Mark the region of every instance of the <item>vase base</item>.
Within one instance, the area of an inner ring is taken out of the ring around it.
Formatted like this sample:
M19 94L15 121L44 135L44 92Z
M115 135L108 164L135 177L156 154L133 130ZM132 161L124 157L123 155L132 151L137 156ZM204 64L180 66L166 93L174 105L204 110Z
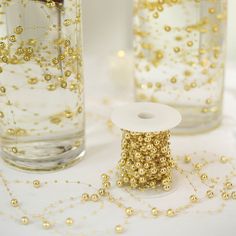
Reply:
M82 159L85 155L85 149L83 148L78 148L74 150L71 150L70 152L55 158L51 158L47 160L37 160L39 159L33 160L26 160L28 159L23 160L19 158L15 158L14 156L9 155L9 153L1 152L1 156L4 161L10 166L20 170L35 172L46 172L55 171L63 169L70 167L74 165Z
M174 107L179 110L181 112L182 116L182 121L179 126L174 129L173 129L172 133L178 135L191 135L204 133L215 129L220 126L220 125L222 121L222 113L220 108L219 111L214 113L212 112L205 114L200 111L196 111L195 109L189 109L191 108L184 109L181 107Z
M10 139L2 139L1 154L2 159L11 166L22 170L42 172L54 171L59 169L63 169L71 166L80 160L85 154L85 150L84 133L70 133L55 137L44 137L44 139L34 139L18 138L17 146L15 141Z

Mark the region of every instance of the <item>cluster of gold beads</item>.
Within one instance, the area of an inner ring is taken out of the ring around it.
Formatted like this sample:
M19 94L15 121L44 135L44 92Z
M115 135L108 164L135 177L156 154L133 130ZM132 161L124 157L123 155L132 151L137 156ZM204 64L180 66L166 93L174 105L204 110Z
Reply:
M129 186L135 189L142 189L155 188L162 185L163 190L168 191L171 189L172 178L171 175L171 171L174 166L173 160L171 157L169 137L170 139L170 131L158 132L142 133L136 132L132 132L125 130L123 131L122 148L121 159L119 162L118 171L119 169L119 178L116 184L120 187L125 186Z

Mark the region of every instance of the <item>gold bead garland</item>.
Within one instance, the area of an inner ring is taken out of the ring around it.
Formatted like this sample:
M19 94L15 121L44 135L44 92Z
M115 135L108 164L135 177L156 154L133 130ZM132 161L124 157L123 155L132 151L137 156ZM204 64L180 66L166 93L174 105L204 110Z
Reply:
M165 191L169 191L171 188L172 180L171 171L174 165L174 162L171 156L169 139L170 137L170 131L140 133L142 132L131 132L127 130L123 130L122 146L121 159L118 166L119 174L119 178L117 184L119 187L124 186L129 186L135 189L145 189L156 188L160 185Z
M209 200L215 196L224 201L236 200L236 195L234 181L236 174L236 170L235 166L230 158L225 159L223 163L220 158L216 156L212 161L205 158L200 158L195 163L189 155L191 161L185 162L186 156L180 158L176 158L175 170L180 174L186 178L192 188L193 188L194 194L190 195L188 203L175 207L170 208L169 205L165 210L150 204L145 199L141 199L135 195L133 191L128 188L125 189L132 199L136 200L147 206L148 210L143 210L126 205L126 200L113 194L110 188L115 183L114 179L115 179L114 171L110 171L101 175L102 182L101 185L107 183L110 187L106 189L102 188L99 189L95 188L90 184L85 184L93 190L88 193L84 193L77 197L72 197L68 198L68 203L80 200L82 204L85 201L92 204L94 195L101 196L97 201L101 203L105 200L115 205L125 212L126 218L123 224L114 225L114 233L121 234L127 231L128 219L133 216L145 218L147 219L155 217L175 217L189 209L198 203ZM47 207L40 216L35 216L24 213L21 218L8 217L24 225L32 224L36 221L41 220L42 228L46 230L52 230L55 232L61 233L57 226L58 222L53 221L49 218L56 213L61 213L66 209L71 208L72 204L69 204L68 207L58 208L58 207L66 202L60 200L54 204L50 204L49 207L55 208L56 211L52 211ZM205 168L218 163L218 165L223 165L227 164L232 169L222 178L214 178L203 168ZM198 189L193 184L190 179L190 177L197 177L200 182L203 186L211 188L203 194L198 195ZM9 183L0 172L0 177L10 197L15 196L8 186ZM76 226L76 222L72 217L67 217L64 221L64 225L71 227ZM222 212L226 204L222 203L216 210L208 210L207 213L212 214ZM75 184L80 184L80 181L73 181L65 180L60 183ZM21 207L24 203L19 199L21 203L16 209L25 212ZM32 187L33 181L26 180L25 183ZM51 182L38 180L41 183L46 186ZM206 180L202 180L202 174L209 176ZM24 181L15 180L14 183L19 184L24 183ZM53 180L51 184L59 184L59 180ZM200 170L195 168L196 165L201 166ZM180 166L182 165L186 165L186 169ZM219 189L214 189L218 184ZM204 212L196 211L196 213L202 213Z

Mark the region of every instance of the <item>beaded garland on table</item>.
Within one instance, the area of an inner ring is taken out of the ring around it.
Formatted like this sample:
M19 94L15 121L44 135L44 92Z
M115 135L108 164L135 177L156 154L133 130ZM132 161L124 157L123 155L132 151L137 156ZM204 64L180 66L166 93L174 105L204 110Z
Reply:
M112 205L124 213L124 219L120 220L108 229L104 227L104 231L102 235L112 235L112 233L120 234L128 232L129 222L133 217L145 220L159 219L161 217L176 217L179 215L187 213L203 213L214 214L222 212L228 203L236 200L236 166L233 158L225 156L221 156L204 151L188 155L176 157L172 162L173 172L177 173L183 185L190 188L183 199L179 199L176 207L173 202L168 200L168 197L179 193L178 190L169 195L164 198L157 198L158 201L152 202L148 199L140 197L136 192L117 181L117 170L111 170L101 175L101 185L99 186L82 182L79 180L46 180L41 179L29 180L9 180L1 170L0 173L0 186L4 187L9 199L9 205L15 213L11 214L7 212L0 211L0 216L23 225L34 225L41 224L42 229L49 230L53 233L70 236L81 235L100 235L101 231L91 230L92 232L86 234L79 228L82 224L86 225L93 215L97 215L101 211L105 211L104 206L108 204ZM13 186L20 185L27 186L38 191L47 191L47 185L52 190L53 187L60 187L65 191L65 185L75 185L75 195L82 189L82 193L77 195L50 202L37 214L33 214L25 208L26 203L23 198L19 198L13 188ZM95 209L93 213L80 217L73 217L66 212L70 210L78 213L77 209L90 206ZM210 202L217 201L217 207L214 207L209 204L209 210L204 205L204 210L199 209L202 204ZM112 122L109 120L105 119L108 130L115 135ZM221 169L221 172L215 176L208 170L215 165L217 169ZM104 116L92 113L91 116L96 119L104 121ZM58 216L60 220L53 220L53 216ZM167 200L167 204L162 204L163 199ZM63 218L62 213L68 214ZM117 189L115 186L122 187ZM196 209L191 211L189 209Z
M17 180L11 182L5 178L3 173L0 171L0 179L5 189L9 196L10 202L10 206L17 210L22 216L19 218L4 212L0 212L0 216L4 216L24 225L28 225L40 222L43 229L51 230L57 234L64 235L58 226L62 222L71 230L77 227L77 223L89 218L85 216L79 219L69 216L63 219L59 222L50 220L52 216L62 213L69 209L82 206L82 204L100 204L99 211L103 210L103 205L107 203L112 204L119 209L124 212L124 218L123 223L118 222L113 229L115 233L119 234L127 232L130 217L140 217L144 219L149 219L161 217L173 217L185 213L189 209L194 207L209 200L221 199L222 203L216 209L208 210L207 213L217 213L222 211L226 205L226 201L232 200L236 200L235 180L236 178L236 167L231 158L224 156L218 157L216 154L212 160L208 158L211 154L204 152L200 154L187 155L182 157L176 157L172 164L174 171L178 173L182 178L186 180L192 192L185 198L187 202L175 207L170 206L165 209L160 205L160 197L158 200L158 206L151 203L146 199L141 198L134 193L130 188L122 188L122 193L117 193L118 188L113 185L121 186L118 179L116 185L116 171L110 171L101 175L102 182L100 188L87 183L82 183L78 180L74 181L67 180L63 181L55 180L51 182L47 181L42 181L38 179L34 180L21 181ZM78 186L88 187L89 191L81 194L80 196L72 197L49 204L48 207L44 208L40 214L35 215L28 212L24 207L23 199L18 199L10 186L14 184L26 184L38 190L42 189L48 185L57 185L64 184L74 184ZM217 165L217 167L223 169L224 165L230 168L224 176L220 177L214 177L207 173L206 169L212 165ZM128 205L126 197L119 197L124 193L128 195L132 203ZM137 207L133 207L137 202L146 208ZM204 158L196 160L195 155L200 155ZM197 186L193 183L199 179L199 185ZM68 233L65 235L77 235L77 233ZM111 231L107 231L108 236ZM110 128L110 121L108 125Z

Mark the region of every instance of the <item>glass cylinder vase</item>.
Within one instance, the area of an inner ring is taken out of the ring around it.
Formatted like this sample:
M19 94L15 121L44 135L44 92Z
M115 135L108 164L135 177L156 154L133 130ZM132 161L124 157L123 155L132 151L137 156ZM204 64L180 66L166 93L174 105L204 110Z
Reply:
M164 103L175 107L182 113L183 119L182 123L174 132L183 134L203 132L215 128L220 124L222 117L222 106L224 83L225 44L227 13L227 0L134 0L134 25L135 75L136 97L137 101L147 101Z
M31 170L48 171L66 167L78 160L84 155L84 102L81 27L81 9L80 0L2 0L0 7L1 12L0 20L0 104L1 156L8 164L22 169Z

